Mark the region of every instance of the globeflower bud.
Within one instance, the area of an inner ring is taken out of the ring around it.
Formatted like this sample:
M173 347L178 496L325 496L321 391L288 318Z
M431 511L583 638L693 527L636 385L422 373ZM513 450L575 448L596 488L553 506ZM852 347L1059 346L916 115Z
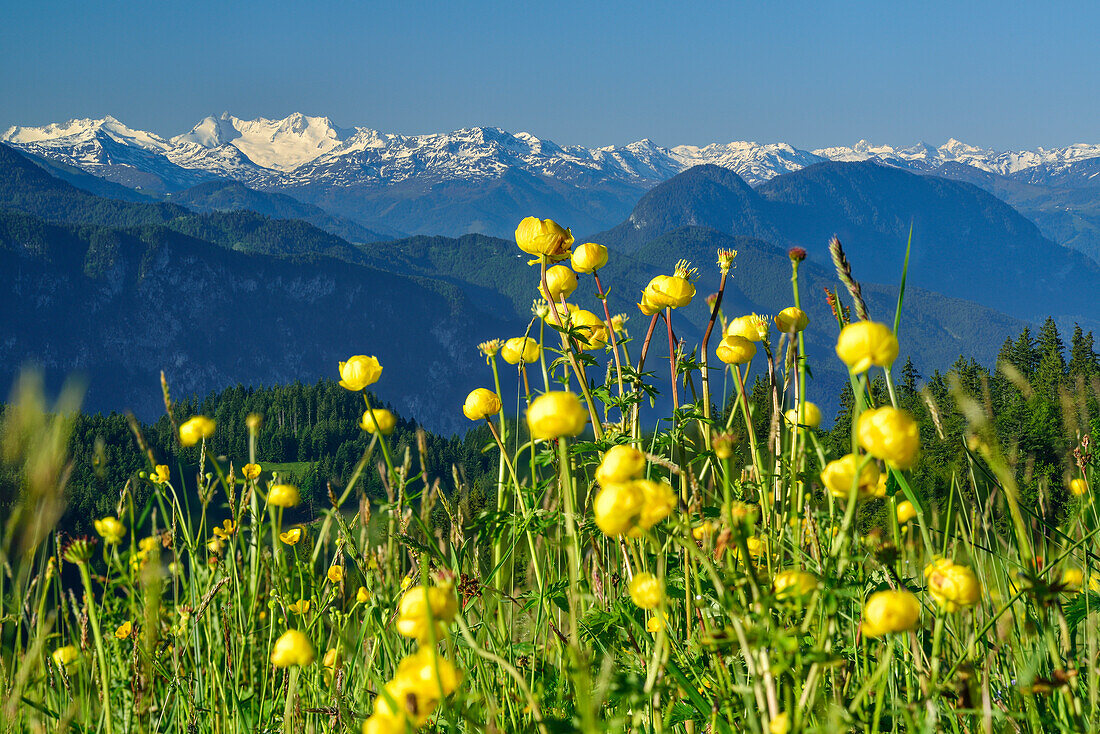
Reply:
M897 520L899 524L906 524L918 515L914 506L909 500L903 500L897 504L896 513Z
M488 418L500 412L502 405L498 396L492 391L485 388L477 388L470 392L465 401L463 412L468 419L475 421Z
M793 408L786 411L784 415L787 421L793 425L802 425L814 429L819 428L822 418L821 410L814 403L804 400L801 404L801 420L798 415L799 409Z
M285 668L293 665L304 666L311 664L315 658L315 651L308 637L300 631L291 629L283 633L275 642L270 658L272 665L277 668Z
M361 428L368 433L374 434L377 428L384 435L390 435L393 431L396 425L396 418L392 412L383 408L373 408L364 412L360 424Z
M599 316L589 311L581 309L571 314L571 324L580 330L584 341L581 345L584 350L594 350L602 348L607 344L609 337L607 325Z
M807 313L796 307L788 307L777 314L774 320L779 331L786 333L795 333L803 331L809 325L809 319Z
M605 266L608 260L608 253L606 247L595 243L586 243L581 245L573 251L571 262L573 270L579 273L590 273Z
M549 219L541 220L535 217L528 217L522 220L515 233L515 237L518 247L523 251L537 257L528 264L558 262L569 257L570 249L575 240L570 231Z
M769 327L768 321L763 317L753 314L733 318L726 327L725 336L739 336L755 343L767 338Z
M274 506L288 508L298 505L300 501L300 493L296 486L288 484L278 484L270 488L268 496L268 503Z
M647 479L639 479L632 482L641 490L643 502L641 510L637 517L636 526L627 533L632 537L640 537L643 531L648 530L670 515L677 505L677 495L667 482Z
M865 499L875 495L880 476L879 468L874 462L853 454L848 454L840 459L828 463L822 472L821 479L833 496L842 499L847 499L850 494L858 472L858 482L857 499Z
M120 543L127 531L125 525L113 516L108 516L94 521L95 531L103 538L106 545L116 545Z
M506 340L500 352L503 359L509 364L532 363L538 361L541 350L538 341L530 337L517 337Z
M623 444L611 447L605 454L595 474L597 482L602 486L629 481L641 475L645 471L646 459L645 454L632 446Z
M749 363L756 353L756 345L745 337L735 335L723 337L716 349L716 354L721 361L727 364L737 365Z
M790 600L807 596L817 589L818 579L813 573L791 569L778 572L773 581L773 588L776 598L782 600Z
M67 668L73 664L79 657L79 649L75 646L69 645L56 649L51 656L54 663L58 668Z
M603 487L593 501L593 511L595 522L602 532L611 537L620 537L633 529L641 512L645 497L640 488L634 481L617 484L609 484Z
M557 265L547 269L545 276L545 288L541 282L538 288L543 297L559 303L563 298L568 298L575 290L578 284L575 272L565 265Z
M870 596L864 606L861 628L864 636L868 638L877 638L886 634L906 631L915 627L919 619L921 608L916 596L906 589L878 591Z
M356 355L343 362L339 362L340 386L352 391L358 391L378 381L381 375L382 367L377 359L373 356Z
M629 586L629 594L635 605L642 609L649 610L655 609L659 604L664 594L663 585L652 573L642 572L635 575Z
M184 422L179 428L180 442L184 447L193 446L203 439L211 437L214 433L215 429L215 420L203 416L195 416Z
M889 406L884 406L877 409L868 409L861 414L857 424L857 435L860 446L873 456L883 460L897 469L907 469L915 465L920 445L919 425L908 412Z
M1087 493L1088 489L1086 481L1080 478L1075 478L1070 481L1069 486L1071 493L1076 496L1083 496Z
M533 400L527 411L527 422L531 437L537 439L553 439L562 437L579 435L584 429L588 420L588 413L577 396L571 392L550 392L539 396Z
M924 570L928 591L944 611L952 612L962 607L973 605L980 599L981 587L974 572L968 567L956 564L948 559L941 559L929 565Z
M857 374L867 371L871 366L888 367L896 360L899 352L899 345L891 329L884 324L867 321L861 321L846 325L839 335L836 350L837 355L849 368L853 373Z
M450 587L431 587L417 586L407 591L402 597L398 609L396 628L400 635L422 641L429 639L429 607L431 619L434 623L436 637L442 637L457 611L457 601Z

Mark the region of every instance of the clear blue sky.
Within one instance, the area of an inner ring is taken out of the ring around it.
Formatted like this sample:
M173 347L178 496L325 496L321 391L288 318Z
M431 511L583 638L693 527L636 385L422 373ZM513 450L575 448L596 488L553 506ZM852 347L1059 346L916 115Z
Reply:
M401 2L158 2L0 1L0 127L111 114L131 126L169 135L186 131L203 116L227 110L241 117L282 117L294 111L328 116L341 126L362 125L400 133L437 132L481 124L526 131L563 143L606 145L648 137L663 145L737 140L784 141L806 148L852 143L862 137L891 144L941 143L949 137L999 149L1100 142L1100 2L929 2L645 2Z

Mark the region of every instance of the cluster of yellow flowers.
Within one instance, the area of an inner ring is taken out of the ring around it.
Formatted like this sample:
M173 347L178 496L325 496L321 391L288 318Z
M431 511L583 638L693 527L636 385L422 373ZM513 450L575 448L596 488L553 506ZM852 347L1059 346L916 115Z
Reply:
M626 445L616 445L606 452L596 472L596 478L602 488L593 501L593 511L596 524L605 534L615 537L623 535L638 537L668 516L677 505L676 495L669 483L640 477L645 470L646 458L641 451Z

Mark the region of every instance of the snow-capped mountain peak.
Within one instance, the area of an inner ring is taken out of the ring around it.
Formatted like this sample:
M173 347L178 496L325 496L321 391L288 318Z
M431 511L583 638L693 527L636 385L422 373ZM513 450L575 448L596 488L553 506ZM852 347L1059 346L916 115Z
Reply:
M263 118L244 120L225 113L218 117L208 117L201 121L188 133L172 138L174 144L192 143L211 149L230 144L237 148L252 162L261 167L277 171L290 171L336 148L355 131L337 128L327 117L311 117L296 112L283 119L274 120Z

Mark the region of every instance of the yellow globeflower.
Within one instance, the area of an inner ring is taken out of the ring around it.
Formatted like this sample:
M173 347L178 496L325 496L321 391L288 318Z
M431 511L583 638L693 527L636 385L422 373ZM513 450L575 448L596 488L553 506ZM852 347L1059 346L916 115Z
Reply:
M600 530L609 536L615 537L622 536L634 528L643 506L645 497L639 485L635 482L605 485L593 500L593 512L595 521Z
M608 252L605 246L594 243L585 243L575 249L571 258L572 269L579 273L589 273L605 266L608 260Z
M825 485L834 496L846 500L849 496L858 471L858 490L857 499L865 499L875 495L880 476L880 471L874 462L854 454L848 454L840 459L828 463L820 476Z
M402 596L398 609L396 628L400 635L425 642L429 637L429 608L434 625L436 638L442 637L447 630L447 626L454 618L457 611L457 600L450 586L441 587L435 586L431 587L417 586L410 589Z
M406 734L407 730L404 718L403 716L389 716L376 712L364 721L362 728L362 734ZM380 695L378 700L385 700Z
M905 524L909 522L917 516L917 512L914 505L909 500L903 500L897 504L896 513L898 524Z
M921 608L916 596L907 590L882 590L871 595L865 603L861 628L864 636L870 638L876 638L887 634L906 631L915 627L919 619Z
M97 533L104 539L104 543L108 545L118 545L127 532L126 528L122 522L112 516L108 516L93 522Z
M391 681L384 686L386 694L376 697L374 716L406 720L415 727L423 726L443 698L454 692L462 680L462 675L451 662L443 658L432 649L423 648L401 660ZM394 703L399 707L394 710Z
M488 418L499 413L502 407L499 397L491 390L484 388L476 388L468 394L463 407L463 413L469 419L475 421Z
M696 293L695 287L687 276L687 271L678 265L676 275L658 275L652 279L643 292L643 301L658 309L683 307L689 304Z
M326 574L329 581L335 584L341 582L344 577L344 570L342 566L338 565L331 565Z
M839 358L856 374L867 371L871 366L888 367L894 362L898 355L899 345L890 327L877 322L859 321L845 326L838 337L836 352Z
M304 666L311 664L315 659L315 651L308 637L300 631L292 629L286 631L277 639L271 652L270 661L276 668L285 668L293 665Z
M786 333L795 333L803 331L809 325L809 319L807 313L796 307L789 307L784 309L776 315L774 320L779 331Z
M150 473L149 479L155 484L163 484L169 481L170 477L170 468L166 465L156 465L154 471Z
M581 333L580 346L585 350L594 350L602 348L606 345L609 339L609 333L606 323L597 315L589 311L581 309L571 314L571 325L578 328Z
M567 265L556 265L547 269L545 276L546 278L545 289L540 281L539 290L543 297L559 303L563 298L568 298L575 290L578 284L576 274Z
M131 635L133 628L132 622L128 620L118 626L115 631L114 636L118 639L122 640L127 638Z
M253 463L247 463L242 469L242 474L246 479L251 480L258 479L262 471L261 466Z
M637 521L637 527L631 530L630 534L634 536L640 536L642 530L648 530L671 514L677 505L677 495L667 482L644 479L639 479L632 482L641 490L643 502Z
M215 420L203 416L195 416L184 422L179 429L180 443L185 447L194 445L203 439L211 437L215 430Z
M351 391L358 391L378 381L383 369L376 356L356 355L351 357L345 362L339 362L338 368L341 379L339 385Z
M642 297L640 301L637 305L640 310L644 315L652 316L663 310L661 306L651 301L647 297L647 292L643 291Z
M562 437L579 435L584 429L588 420L588 413L578 397L573 392L550 392L539 396L533 400L527 411L527 422L531 437L537 439L553 439Z
M52 654L52 659L55 665L60 668L67 668L73 664L79 657L79 649L75 646L69 645L56 649Z
M601 486L609 484L625 482L639 476L644 472L646 464L645 454L632 446L624 444L611 447L605 454L594 476Z
M1076 496L1082 496L1086 494L1088 490L1087 484L1085 480L1080 478L1075 478L1070 481L1069 486L1071 493Z
M570 230L562 227L551 219L541 220L535 217L527 217L521 221L515 232L515 238L518 246L522 251L537 257L528 264L558 262L568 258L574 239Z
M301 540L303 533L302 528L293 528L279 534L280 540L284 543L292 546L296 544Z
M296 486L288 484L278 484L270 488L268 499L269 504L279 507L288 508L298 505L301 499L299 491Z
M793 425L802 425L814 429L820 426L822 418L822 413L817 405L808 401L804 401L801 405L801 419L798 418L798 409L792 408L786 411L784 415L787 421Z
M360 586L356 594L356 601L359 603L366 604L370 600L370 596L368 591L366 587Z
M649 610L655 609L659 605L664 593L663 585L658 578L650 573L642 572L635 575L629 586L629 594L635 605L642 609Z
M974 572L969 568L946 559L941 559L928 565L924 570L928 591L941 607L948 612L956 611L957 609L975 604L981 596L981 586Z
M877 409L869 409L861 414L857 424L857 435L859 444L873 456L883 460L897 469L909 469L915 464L920 446L919 426L913 417L906 411L888 405Z
M760 341L768 336L769 325L767 319L756 314L751 314L734 318L728 324L725 332L725 336L739 336L754 342Z
M510 364L533 363L539 360L541 348L537 340L530 337L516 337L505 341L500 353L504 360Z
M795 599L807 596L817 589L818 579L813 573L791 569L778 572L773 581L773 588L776 598L782 600Z
M716 349L717 356L723 363L736 365L745 364L751 361L756 352L755 344L743 336L724 336Z
M377 423L377 427L383 435L391 435L395 427L397 419L391 411L383 408L373 408L364 412L360 424L362 429L371 434L375 433L375 423Z

